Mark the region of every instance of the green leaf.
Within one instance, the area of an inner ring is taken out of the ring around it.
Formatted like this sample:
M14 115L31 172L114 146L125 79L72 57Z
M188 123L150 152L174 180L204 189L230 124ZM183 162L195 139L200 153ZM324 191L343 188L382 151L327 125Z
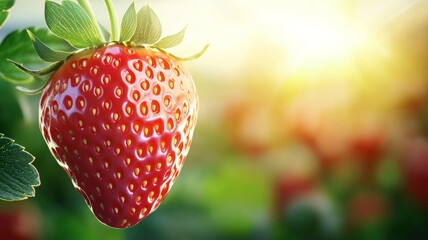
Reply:
M63 0L62 5L51 1L45 1L45 19L49 29L56 35L67 41L73 46L77 48L81 48L94 47L102 45L102 39L98 31L96 23L93 22L85 10L79 5L69 0Z
M160 38L162 31L161 25L160 21L158 17L150 7L146 4L143 8L138 11L137 16L137 26L136 31L134 35L131 40L132 41L139 44L153 44L157 42Z
M0 28L2 27L9 15L10 14L6 11L0 11Z
M11 62L9 60L22 64L28 68L35 69L41 69L49 65L46 62L42 61L35 50L31 41L26 31L20 30L16 30L6 36L0 45L0 80L6 80L11 82L20 84L33 81L34 77L22 71ZM51 34L47 28L40 29L30 28L30 31L41 41L53 48L68 51L72 50L71 46L63 40Z
M123 42L129 40L134 34L136 30L137 26L137 16L134 3L133 1L125 13L121 24L120 39Z
M46 84L38 88L34 89L32 89L26 88L22 86L17 86L16 89L17 90L28 95L36 95L42 92L43 92L43 91L46 87L46 86L49 82L46 83Z
M1 11L10 9L14 5L15 1L13 0L0 0L0 9Z
M47 46L36 37L31 31L32 30L27 30L27 32L29 36L33 43L35 49L37 53L41 59L47 62L56 62L65 60L71 53L72 52L59 51L53 50Z
M18 68L23 71L33 76L37 76L38 77L47 75L51 73L55 70L60 66L62 65L62 62L56 62L41 69L36 70L30 69L22 64L16 62L12 60L7 60L10 62Z
M0 28L2 27L9 15L9 11L8 10L14 5L15 1L13 0L0 0Z
M209 46L209 44L206 44L200 51L192 55L185 57L179 57L174 55L170 53L166 53L169 54L171 56L172 56L179 61L189 61L194 60L200 57L205 53ZM162 52L162 49L158 49L161 50ZM164 50L163 52L165 52Z
M165 48L163 49L175 47L181 43L184 37L187 26L186 26L179 32L173 35L172 35L165 37L155 44L154 47L161 48Z
M29 153L25 151L23 147L15 143L12 139L5 137L0 132L0 199L8 201L24 200L35 195L35 191L34 187L40 185L40 181L39 174L36 168L31 164L35 158Z

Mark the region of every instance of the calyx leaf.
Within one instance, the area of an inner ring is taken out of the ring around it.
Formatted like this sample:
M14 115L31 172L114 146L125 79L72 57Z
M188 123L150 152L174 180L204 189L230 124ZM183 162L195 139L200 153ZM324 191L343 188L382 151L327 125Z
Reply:
M64 0L61 5L51 1L45 1L45 20L48 27L54 34L62 38L68 42L74 47L79 48L95 47L102 44L102 39L98 31L97 25L91 19L87 12L79 5L69 0Z
M35 89L30 89L22 86L18 86L15 88L19 91L28 95L36 95L40 93L45 89L47 84L44 85L40 87Z
M9 15L9 9L14 5L15 1L13 0L0 0L0 27L2 27Z
M67 58L71 53L72 52L58 51L54 50L50 48L46 45L31 32L31 30L27 29L27 34L28 32L29 37L32 41L35 49L37 53L41 59L47 62L56 62L61 61Z
M0 9L1 11L10 9L13 6L15 2L14 0L0 0Z
M210 44L206 44L200 51L192 55L185 57L181 57L165 52L176 59L180 61L191 61L196 59L203 55L208 48ZM161 49L158 50L166 52Z
M31 164L35 158L20 145L15 143L12 139L5 137L0 132L0 200L11 201L22 200L35 196L35 191L34 187L40 185L40 181L39 174L36 168Z
M150 7L150 6L146 4L138 11L137 16L137 27L134 35L131 39L131 41L140 44L153 44L157 42L160 38L162 33L162 29L160 21L158 17L155 13Z
M61 62L74 52L87 48L100 46L104 44L102 34L108 35L108 31L98 24L91 14L93 12L70 0L62 0L61 5L51 0L45 0L45 19L49 29L30 29L26 31L14 31L7 36L0 45L0 78L16 84L28 83L41 76L46 76L55 70ZM179 32L161 39L162 29L159 18L147 4L136 13L133 0L124 16L121 26L120 42L126 45L152 47L164 52L168 48L174 47L181 43L185 34L186 26ZM196 59L204 53L208 45L199 52L189 57L182 58L171 55L179 60L186 61ZM5 6L9 7L12 1L0 0L0 7ZM111 1L105 2L111 7Z
M33 81L35 77L24 72L15 66L12 62L17 62L28 68L35 69L44 69L48 64L42 60L40 58L34 48L33 44L26 31L20 30L16 30L6 36L0 45L0 80L6 80L13 83L17 83L21 84ZM71 49L70 45L63 40L53 35L45 28L40 29L30 28L30 30L39 40L56 49L59 49L67 51Z
M179 32L175 34L168 36L165 37L160 40L155 44L154 43L154 47L161 48L171 48L176 46L180 44L182 41L184 37L187 26L186 26Z
M56 62L43 68L35 70L31 69L27 67L22 64L16 62L12 60L9 60L11 63L23 71L33 76L39 77L47 75L51 73L55 70L61 65L62 65L62 62Z
M137 16L134 3L133 1L125 13L121 24L120 37L120 41L124 42L130 39L134 34L136 30L137 26Z

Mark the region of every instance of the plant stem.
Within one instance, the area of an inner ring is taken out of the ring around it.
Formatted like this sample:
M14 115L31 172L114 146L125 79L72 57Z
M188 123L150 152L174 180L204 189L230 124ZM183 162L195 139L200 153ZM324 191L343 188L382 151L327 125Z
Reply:
M119 35L117 23L116 14L114 6L111 0L105 0L105 3L107 7L109 15L111 31L111 40L114 41L119 41Z
M90 17L92 21L97 27L98 32L103 42L105 42L105 38L101 28L96 18L91 6L89 2L89 0L77 0L79 5L87 12Z

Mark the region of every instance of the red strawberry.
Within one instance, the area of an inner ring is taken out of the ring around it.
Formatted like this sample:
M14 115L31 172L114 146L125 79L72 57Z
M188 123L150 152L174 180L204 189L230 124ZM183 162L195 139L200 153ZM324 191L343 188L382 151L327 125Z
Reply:
M52 153L71 178L75 186L99 220L113 227L132 226L157 208L168 192L179 173L189 149L196 120L198 101L192 78L182 65L172 58L158 51L142 48L131 48L120 45L112 45L92 50L88 50L72 57L56 71L42 95L40 103L40 128Z
M161 29L157 15L146 5L136 14L133 2L125 14L121 29L120 39L116 30L114 17L112 23L112 38L110 42L103 42L102 34L96 31L97 23L91 16L90 7L88 1L82 1L85 6L69 1L63 1L62 5L46 0L46 22L52 32L68 42L78 50L73 53L55 51L45 45L29 31L29 36L33 41L35 49L43 60L54 63L41 71L31 71L18 64L20 68L36 75L52 74L42 93L39 112L39 125L44 138L55 158L71 179L74 186L84 198L89 207L100 221L112 227L123 228L135 225L158 207L165 197L179 174L190 147L197 117L198 107L198 98L192 78L177 58L163 50L180 44L184 34L184 29L178 33L160 39ZM115 15L110 0L106 2L110 15Z

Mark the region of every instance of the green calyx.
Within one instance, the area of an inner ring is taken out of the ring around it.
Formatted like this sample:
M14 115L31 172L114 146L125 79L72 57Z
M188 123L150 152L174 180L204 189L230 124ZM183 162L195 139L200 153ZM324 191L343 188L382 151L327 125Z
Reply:
M179 32L161 39L162 29L160 21L158 17L148 4L144 5L137 13L133 0L124 15L119 30L116 18L116 14L111 0L105 0L110 19L111 31L108 35L111 37L108 41L104 41L104 34L102 28L96 21L95 17L87 0L80 0L76 3L69 0L63 0L62 5L51 1L46 1L45 6L45 18L49 29L57 36L64 39L77 49L93 48L113 42L121 43L125 45L134 46L141 46L162 49L172 48L180 44L184 38L186 27Z
M78 0L74 2L70 0L63 0L60 4L50 0L45 1L45 20L49 30L52 34L68 43L72 47L65 51L61 51L53 49L39 39L31 30L27 30L27 33L32 42L37 55L45 62L50 63L49 65L37 70L30 69L17 61L9 61L20 69L34 77L40 77L49 75L55 71L70 55L85 49L95 48L108 45L112 43L121 44L126 46L152 48L163 52L183 61L196 59L204 53L208 46L207 45L197 53L189 57L182 58L172 55L164 50L179 45L183 40L187 26L177 33L161 38L162 33L162 29L160 21L158 17L148 4L144 5L137 13L133 0L126 11L120 24L120 29L116 19L116 14L111 0L105 0L110 20L110 32L98 23L93 12L88 0ZM24 92L30 93L29 89Z
M9 11L13 6L15 2L15 0L0 0L0 28L2 27L9 15Z

